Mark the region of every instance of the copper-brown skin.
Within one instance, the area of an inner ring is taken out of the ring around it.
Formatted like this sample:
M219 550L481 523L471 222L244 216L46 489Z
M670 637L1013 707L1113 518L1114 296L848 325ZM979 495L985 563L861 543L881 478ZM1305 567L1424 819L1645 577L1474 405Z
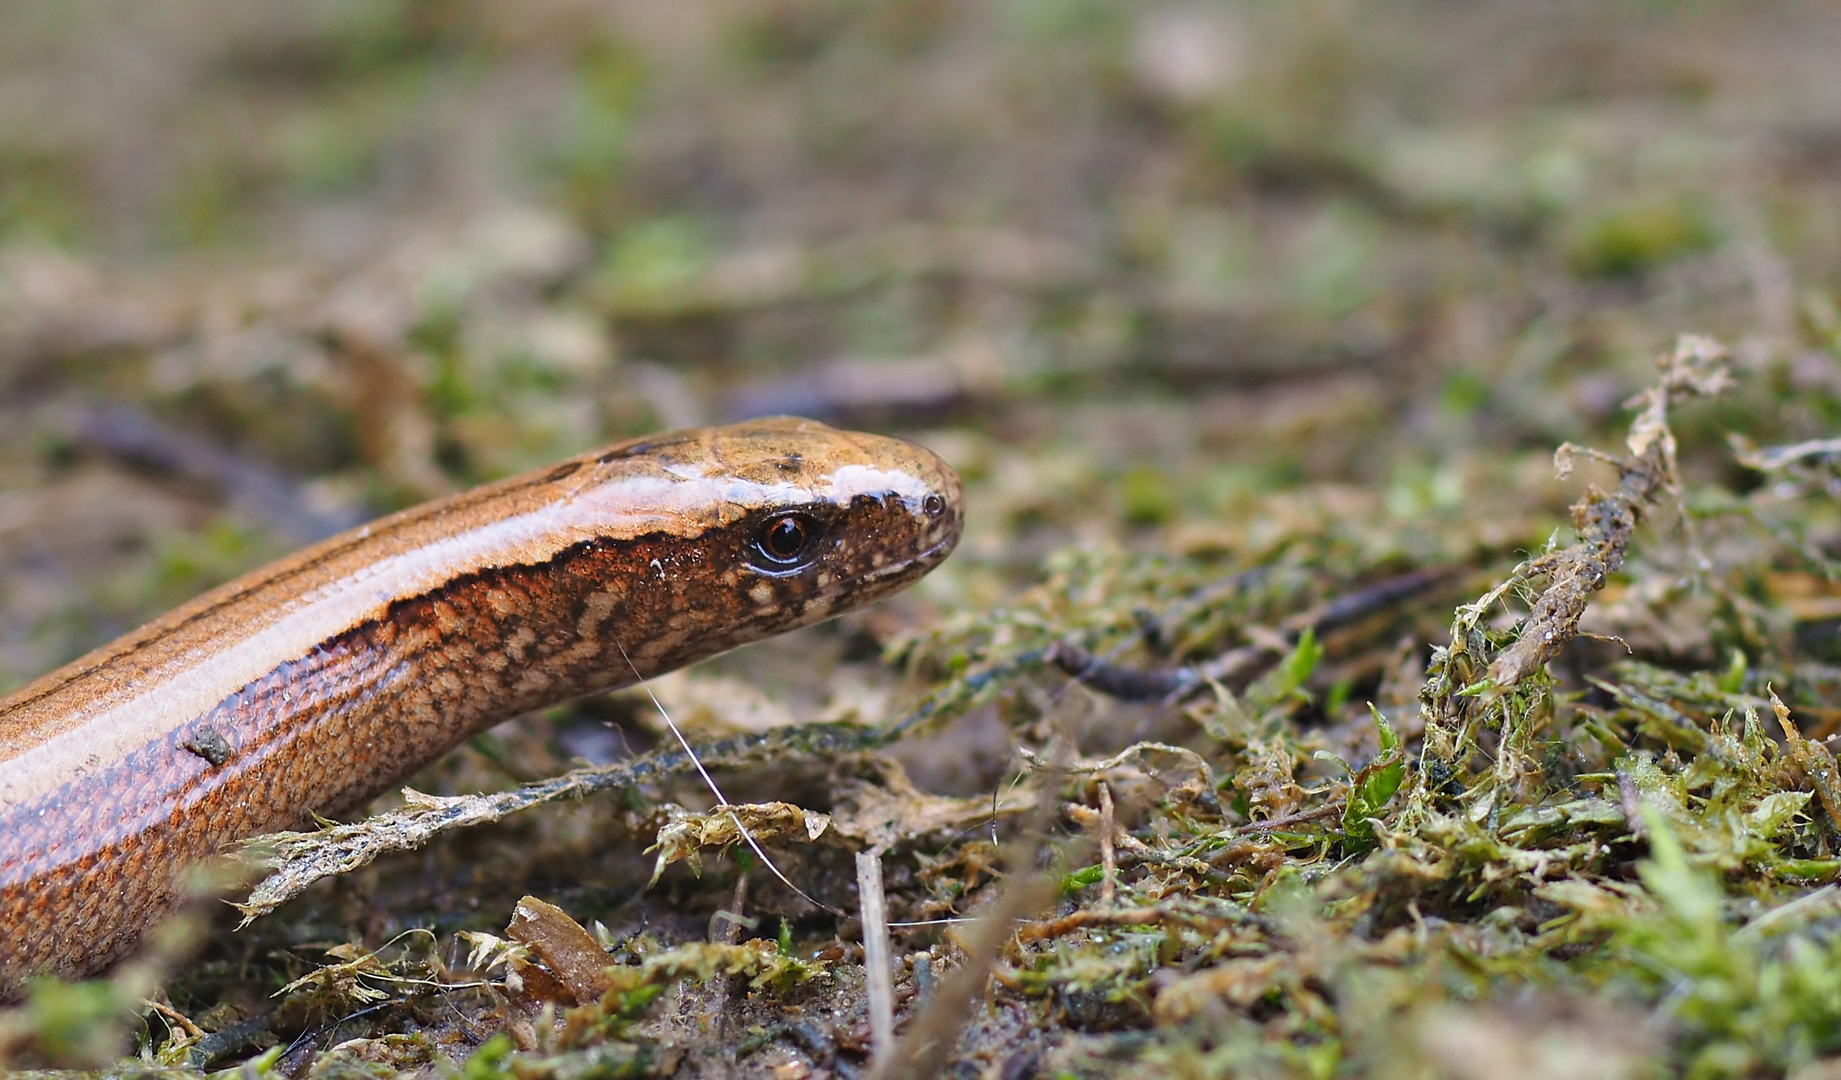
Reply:
M480 730L530 710L627 684L877 600L909 584L949 555L961 532L961 489L955 473L931 452L898 440L836 430L808 420L778 419L648 437L386 517L235 580L0 700L0 1001L16 995L28 974L89 974L132 950L145 929L184 898L179 874L238 840L354 809Z

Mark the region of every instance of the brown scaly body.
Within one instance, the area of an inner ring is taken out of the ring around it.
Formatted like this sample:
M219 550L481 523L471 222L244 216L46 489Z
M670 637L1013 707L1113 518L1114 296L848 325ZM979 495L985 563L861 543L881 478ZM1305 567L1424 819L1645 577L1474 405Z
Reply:
M521 713L651 676L875 600L904 586L944 559L959 538L959 480L934 454L897 440L839 431L806 420L770 420L668 435L618 446L384 518L234 581L0 700L0 1001L17 994L26 975L91 973L132 950L148 926L182 899L181 873L237 840L354 808L482 729Z

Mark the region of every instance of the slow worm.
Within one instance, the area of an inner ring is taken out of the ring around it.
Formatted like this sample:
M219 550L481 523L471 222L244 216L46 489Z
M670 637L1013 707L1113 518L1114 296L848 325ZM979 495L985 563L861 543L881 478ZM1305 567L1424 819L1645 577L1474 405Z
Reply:
M475 733L518 714L622 685L866 604L904 587L945 558L959 539L962 495L956 474L931 452L901 441L782 418L634 440L384 518L237 579L0 700L0 1000L16 997L29 974L91 974L132 951L146 929L185 898L184 872L240 839L352 810Z

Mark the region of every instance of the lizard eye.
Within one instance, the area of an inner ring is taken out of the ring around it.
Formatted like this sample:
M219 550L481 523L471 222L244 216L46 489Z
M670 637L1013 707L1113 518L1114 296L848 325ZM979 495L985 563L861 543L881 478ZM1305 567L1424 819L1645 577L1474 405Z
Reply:
M784 514L769 519L754 539L752 546L760 569L775 573L779 573L798 568L807 562L817 547L816 541L822 531L814 520L803 514Z

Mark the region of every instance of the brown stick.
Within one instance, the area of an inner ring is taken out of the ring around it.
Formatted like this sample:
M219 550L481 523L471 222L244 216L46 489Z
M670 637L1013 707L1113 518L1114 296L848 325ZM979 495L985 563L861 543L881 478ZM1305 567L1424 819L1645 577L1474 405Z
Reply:
M1677 488L1676 442L1666 420L1669 404L1695 396L1716 397L1733 385L1724 365L1725 349L1710 339L1683 334L1672 353L1661 358L1662 379L1630 403L1643 405L1627 437L1629 457L1606 455L1565 444L1555 454L1560 477L1568 475L1573 457L1583 452L1613 465L1620 474L1619 486L1609 493L1591 486L1571 511L1579 539L1567 548L1541 556L1518 569L1518 576L1546 576L1549 583L1523 623L1517 640L1492 661L1487 675L1500 691L1513 687L1553 658L1575 637L1589 599L1623 565L1634 530L1663 493Z

